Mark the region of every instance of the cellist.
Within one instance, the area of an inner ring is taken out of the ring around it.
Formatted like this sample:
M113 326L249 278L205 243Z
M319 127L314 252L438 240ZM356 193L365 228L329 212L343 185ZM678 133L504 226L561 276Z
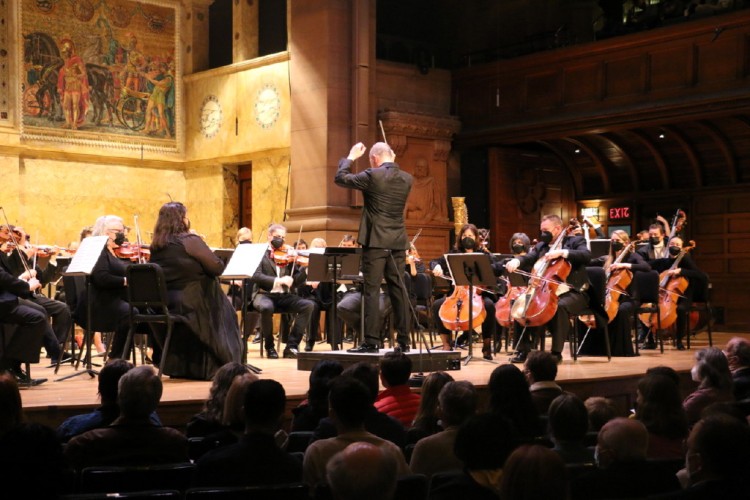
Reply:
M484 359L492 360L491 343L495 334L496 326L494 301L487 296L482 296L486 315L481 327L481 331L483 342L482 350ZM479 234L477 227L473 224L467 223L462 226L461 231L457 234L454 246L448 253L468 253L481 252ZM447 276L450 280L449 270L444 256L430 262L430 267L434 276L440 277ZM452 350L451 333L440 320L436 320L437 329L441 336L443 350ZM434 301L432 313L434 318L438 319L440 309L446 299L445 297ZM465 331L455 342L459 345L461 337L466 337L466 342L471 342L471 337ZM485 248L484 253L491 255ZM469 303L464 307L472 307Z
M534 265L542 259L550 261L560 258L567 260L572 266L565 285L558 286L558 307L553 317L546 325L552 336L552 353L560 364L562 360L562 350L570 329L570 318L577 315L588 306L588 296L585 292L589 285L589 281L585 268L590 260L590 254L584 236L565 235L560 248L550 250L550 243L556 240L564 230L561 219L558 215L550 214L542 217L540 225L540 233L539 243L533 247L527 255L512 259L506 264L506 269L510 272L515 272L520 266ZM514 357L525 357L529 351L518 351Z
M632 292L632 274L639 272L646 272L651 269L648 263L634 250L627 233L622 230L616 230L612 232L608 254L591 261L590 266L602 266L608 277L607 286L611 288L608 292L610 301L615 302L612 306L616 312L610 322L608 327L610 339L611 352L612 356L633 356L634 352L630 338L632 326L633 309ZM581 349L581 354L599 354L603 346L590 341ZM628 295L620 294L616 290L624 288ZM628 282L623 288L618 285ZM594 339L601 338L595 335ZM619 273L632 273L627 275Z
M661 274L666 271L670 276L677 277L682 277L688 280L688 286L681 296L677 298L676 343L677 350L684 350L685 348L682 342L682 338L686 331L688 318L688 312L692 304L693 291L701 280L705 283L707 280L707 276L699 270L692 259L689 254L685 253L675 268L671 269L677 257L681 254L683 247L683 240L679 237L673 237L668 244L669 257L649 261L649 265ZM649 337L654 333L649 332ZM650 342L653 343L652 336Z

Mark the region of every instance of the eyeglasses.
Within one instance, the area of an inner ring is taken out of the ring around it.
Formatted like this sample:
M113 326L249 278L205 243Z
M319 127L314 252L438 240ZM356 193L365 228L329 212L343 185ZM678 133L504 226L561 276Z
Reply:
M106 232L113 232L117 233L120 232L124 232L124 228L116 229L118 228L115 228L111 229L107 229Z

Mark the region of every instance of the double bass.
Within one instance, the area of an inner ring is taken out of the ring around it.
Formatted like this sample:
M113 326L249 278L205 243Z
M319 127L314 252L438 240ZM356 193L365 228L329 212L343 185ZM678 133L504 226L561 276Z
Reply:
M683 295L689 284L688 280L685 277L673 275L670 271L678 268L680 262L689 251L695 248L695 242L691 240L689 246L682 248L680 254L675 258L673 263L670 268L660 274L659 289L659 304L658 302L660 327L663 331L669 329L676 323L677 317L677 303L679 298ZM644 313L639 316L640 320L655 332L659 326L656 313Z
M558 302L558 288L563 285L572 269L572 265L562 257L552 259L540 258L534 265L528 284L524 293L518 296L511 309L511 317L522 326L541 326L549 322L556 313ZM549 251L562 249L563 239L579 225L577 219L573 218L566 229L562 230L555 241L550 246Z
M609 324L613 321L618 312L620 300L623 294L627 295L627 289L633 278L633 274L631 270L623 268L612 270L611 265L621 263L625 256L634 249L637 242L633 241L625 247L606 271L606 281L605 310L607 314Z

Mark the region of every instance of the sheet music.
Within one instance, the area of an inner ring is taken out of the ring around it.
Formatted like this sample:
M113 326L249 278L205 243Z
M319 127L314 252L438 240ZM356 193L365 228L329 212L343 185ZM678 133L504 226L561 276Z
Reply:
M223 279L243 279L252 277L259 265L265 253L268 249L268 243L259 243L255 244L241 244L237 246L224 271L220 278Z
M81 243L75 254L73 255L72 260L64 275L89 275L93 269L109 239L107 235L102 236L91 236L84 239Z

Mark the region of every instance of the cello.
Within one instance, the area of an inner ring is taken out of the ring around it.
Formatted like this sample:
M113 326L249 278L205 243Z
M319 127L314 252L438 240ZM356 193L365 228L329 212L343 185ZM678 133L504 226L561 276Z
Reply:
M439 317L446 329L453 331L465 331L474 330L482 324L486 317L486 311L484 307L484 300L481 294L481 290L475 287L474 295L469 302L469 286L455 286L453 293L445 299L439 310ZM469 307L463 307L470 304L472 317L471 325L469 325Z
M519 296L525 293L526 287L520 286L512 287L509 280L506 294L497 301L495 305L495 317L497 321L502 327L509 328L513 325L513 318L511 314L511 308Z
M618 256L606 271L606 281L605 310L607 314L609 324L613 321L618 312L620 300L623 294L627 295L627 289L633 278L633 274L631 270L623 268L612 270L611 265L621 263L625 256L635 248L636 241L629 243L621 252Z
M549 322L556 314L558 302L558 290L564 283L572 269L572 265L562 257L552 259L541 258L535 262L526 291L518 297L511 308L511 317L522 326L541 326ZM562 230L555 241L550 246L548 252L561 249L565 237L579 226L577 219L573 218L566 229Z
M677 317L677 299L683 295L689 284L686 278L672 274L671 271L677 269L680 262L689 251L695 248L695 243L692 239L689 246L682 248L680 253L675 259L670 269L664 271L660 274L659 289L659 301L658 305L660 318L660 322L662 330L670 329L676 323ZM654 331L658 329L657 317L655 313L644 313L639 316L640 320Z

